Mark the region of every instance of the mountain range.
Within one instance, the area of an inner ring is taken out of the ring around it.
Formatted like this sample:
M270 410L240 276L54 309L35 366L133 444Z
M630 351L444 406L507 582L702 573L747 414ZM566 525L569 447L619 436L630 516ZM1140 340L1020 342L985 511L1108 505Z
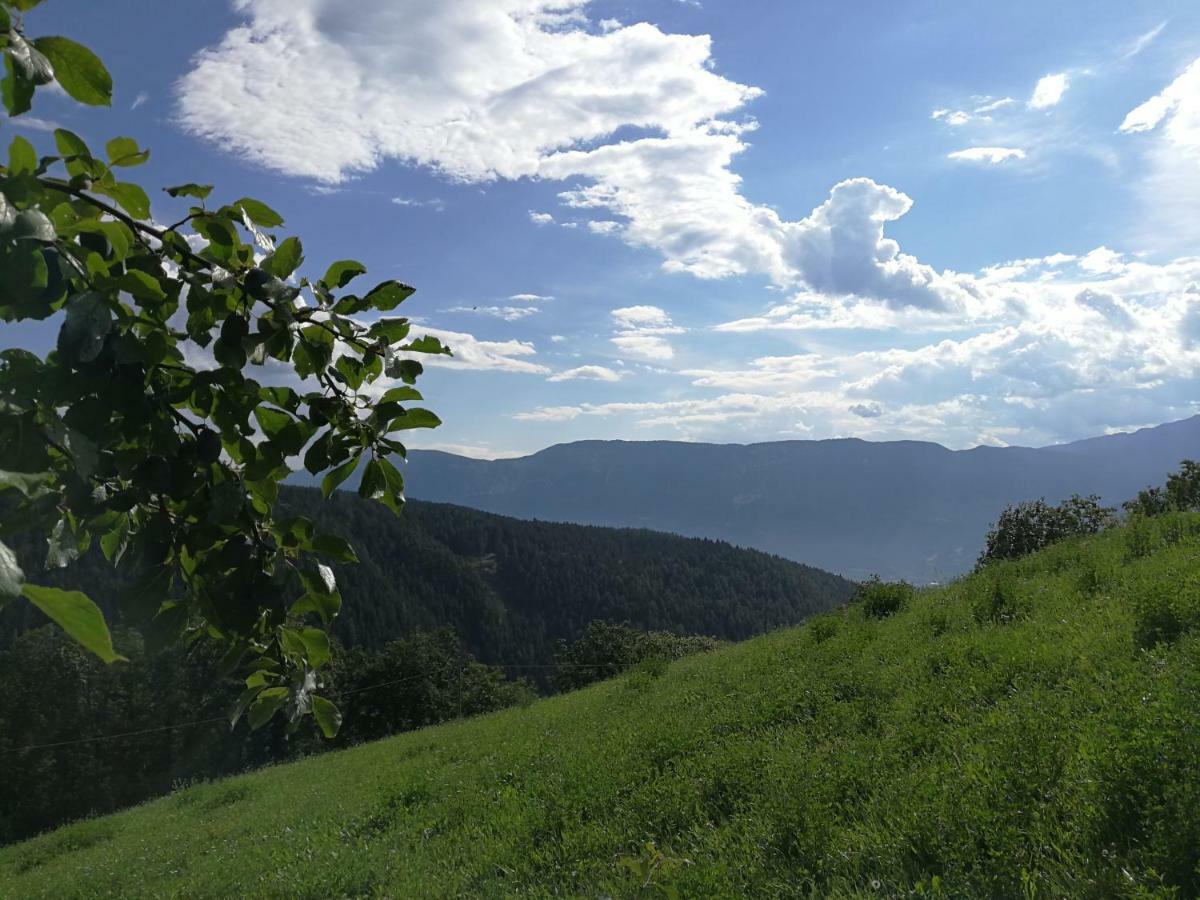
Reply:
M529 519L643 528L728 541L857 578L874 574L924 583L944 580L970 569L980 552L988 529L1006 504L1041 497L1056 502L1074 493L1099 495L1106 503L1118 504L1148 485L1162 483L1184 458L1200 456L1200 416L1160 426L1040 448L982 446L957 452L934 443L910 441L872 442L856 439L775 442L740 445L673 442L586 441L556 445L523 458L480 460L437 451L411 451L406 476L409 495Z

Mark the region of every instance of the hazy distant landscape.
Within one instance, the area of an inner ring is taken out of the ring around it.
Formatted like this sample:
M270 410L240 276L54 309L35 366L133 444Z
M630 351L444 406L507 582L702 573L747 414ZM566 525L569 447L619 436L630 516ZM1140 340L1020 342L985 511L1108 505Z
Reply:
M413 496L526 518L644 528L726 540L860 579L873 574L923 583L947 580L973 567L989 527L1006 504L1043 497L1055 503L1074 493L1099 495L1109 505L1119 505L1147 486L1161 483L1183 458L1200 454L1200 416L1176 423L1038 449L983 447L958 452L924 442L794 441L744 445L720 445L667 442L591 441L552 447L528 457L482 461L435 452L413 450L407 470Z

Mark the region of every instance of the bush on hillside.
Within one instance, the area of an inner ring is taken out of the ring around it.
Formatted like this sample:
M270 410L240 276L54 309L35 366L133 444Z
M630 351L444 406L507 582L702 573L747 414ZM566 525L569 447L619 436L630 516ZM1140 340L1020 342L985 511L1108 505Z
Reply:
M1123 508L1128 514L1154 517L1175 511L1183 512L1200 510L1200 463L1192 460L1183 460L1179 471L1168 476L1165 487L1150 487L1139 492L1135 499L1123 503Z
M870 618L881 619L893 615L907 606L915 592L914 587L906 582L884 582L877 575L862 584L855 599L862 603L865 614Z
M560 690L573 690L614 676L644 663L661 674L662 663L646 663L651 660L671 661L696 653L713 650L721 644L716 638L696 635L686 636L663 631L649 632L639 630L628 625L595 621L589 624L583 636L572 644L560 640L556 659L558 670L555 677L555 686Z
M343 727L337 738L338 743L361 743L453 719L477 715L528 702L535 694L525 681L508 681L502 669L477 662L465 649L456 634L447 627L428 633L417 633L387 644L378 652L357 648L339 656L333 670L334 683L331 690L344 712Z
M1048 504L1044 498L1015 504L1005 508L994 527L988 532L985 548L977 563L977 569L996 560L1021 558L1070 537L1097 533L1115 522L1115 509L1102 506L1097 495L1085 497L1076 494L1056 506Z

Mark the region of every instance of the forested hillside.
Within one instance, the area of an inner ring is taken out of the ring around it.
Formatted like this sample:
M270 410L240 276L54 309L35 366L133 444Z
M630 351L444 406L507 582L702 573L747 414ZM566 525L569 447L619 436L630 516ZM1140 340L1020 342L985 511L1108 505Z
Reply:
M664 673L640 670L596 686L461 723L440 726L245 777L192 788L118 816L81 823L0 852L0 893L16 897L109 896L227 896L995 897L1194 897L1200 892L1200 737L1200 515L1176 513L1064 542L1028 558L994 563L949 587L908 594L898 605L857 603L796 628L671 663Z
M638 627L737 640L800 620L849 600L854 585L829 573L717 541L683 538L646 531L528 522L446 505L411 502L400 516L342 491L325 501L312 489L284 488L280 516L304 514L316 521L319 530L342 536L356 549L360 563L333 566L345 603L333 631L345 645L375 647L409 633L451 626L472 655L485 662L550 665L559 639L573 640L592 620L627 621ZM121 584L95 548L70 567L38 573L40 581L62 587L83 588L118 622ZM46 621L28 604L15 604L0 611L0 647L21 629ZM42 570L46 546L30 539L13 542L26 571Z

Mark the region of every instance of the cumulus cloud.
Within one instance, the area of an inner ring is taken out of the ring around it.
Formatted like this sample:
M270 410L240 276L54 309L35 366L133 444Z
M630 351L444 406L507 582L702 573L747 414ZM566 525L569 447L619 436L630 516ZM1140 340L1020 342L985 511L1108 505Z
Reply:
M534 293L526 293L513 294L508 297L509 301L524 303L537 303L545 301L554 300L553 296L547 295L541 295Z
M1200 59L1196 59L1173 81L1161 92L1142 103L1126 115L1119 128L1120 133L1131 134L1155 130L1165 122L1164 135L1170 143L1182 149L1194 152L1200 149Z
M1055 106L1060 103L1070 84L1068 73L1056 73L1044 76L1037 83L1028 104L1031 109L1045 109Z
M970 286L950 273L939 273L910 255L902 253L896 241L884 237L884 225L905 215L912 207L912 199L901 192L863 177L841 182L834 187L828 199L802 221L783 224L781 248L786 265L799 274L802 281L815 292L837 296L854 296L876 301L892 308L913 307L949 310L963 306L971 292Z
M585 365L556 373L546 380L554 383L573 380L587 380L607 382L617 382L622 378L621 374L607 367L596 365Z
M647 305L630 306L612 310L610 314L617 327L624 329L636 329L669 327L673 324L670 317L663 308Z
M1026 158L1026 152L1019 148L997 147L973 147L949 153L947 158L954 160L972 162L981 162L995 165L1014 159L1020 160Z
M757 126L744 110L762 91L718 74L709 36L670 34L648 23L597 29L586 18L586 0L472 0L443 4L404 0L362 0L349 20L332 0L238 0L243 22L195 58L192 69L177 85L177 118L186 129L271 168L332 185L394 158L426 166L452 179L472 181L534 177L565 182L559 198L567 208L608 214L588 221L588 228L661 253L665 270L709 278L758 273L783 286L823 286L899 304L945 303L947 290L939 276L882 237L882 225L904 214L911 202L901 193L863 178L844 183L806 219L789 222L772 208L746 200L732 163L747 148L746 135ZM550 225L555 214L532 209L531 221Z
M629 357L649 361L665 361L674 358L674 348L663 335L681 334L686 330L674 324L669 314L658 306L638 305L611 310L610 314L617 331L610 341Z
M880 404L872 402L864 403L854 404L849 407L849 412L862 418L877 418L883 415L883 409Z

